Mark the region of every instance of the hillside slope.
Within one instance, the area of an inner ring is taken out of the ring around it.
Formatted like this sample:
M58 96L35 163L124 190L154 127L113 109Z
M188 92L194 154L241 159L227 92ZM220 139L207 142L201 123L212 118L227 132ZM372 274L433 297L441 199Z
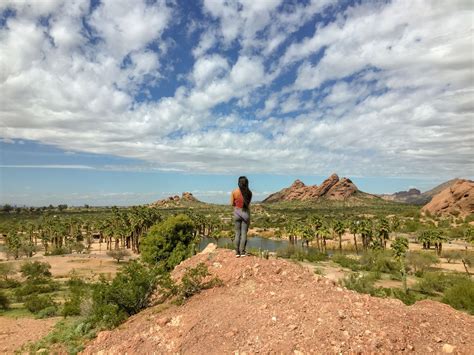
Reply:
M224 281L224 286L207 290L193 297L182 306L171 306L163 310L163 306L152 307L131 318L116 330L102 333L85 349L84 353L176 353L225 354L238 352L285 353L297 354L311 352L327 353L342 352L381 352L388 353L410 351L422 354L430 352L454 351L467 354L474 352L474 317L457 311L446 305L431 301L423 301L409 307L397 300L376 298L356 293L337 286L330 280L314 274L297 264L283 260L265 260L254 257L236 258L231 251L219 249L210 253L201 253L179 265L174 272L174 278L182 275L186 267L192 267L203 261L209 266L209 270Z

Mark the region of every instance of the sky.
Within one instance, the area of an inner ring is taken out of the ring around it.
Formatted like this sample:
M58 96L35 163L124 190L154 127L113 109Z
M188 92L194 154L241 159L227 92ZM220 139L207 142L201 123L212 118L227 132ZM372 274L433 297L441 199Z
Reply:
M389 193L416 187L423 191L453 177L474 177L474 86L473 10L472 1L394 1L172 0L168 1L122 0L2 0L0 6L0 202L34 206L64 203L71 205L129 205L146 203L188 190L204 201L225 203L239 175L247 175L257 200L300 179L309 184L319 184L332 173L351 178L361 190L373 193Z

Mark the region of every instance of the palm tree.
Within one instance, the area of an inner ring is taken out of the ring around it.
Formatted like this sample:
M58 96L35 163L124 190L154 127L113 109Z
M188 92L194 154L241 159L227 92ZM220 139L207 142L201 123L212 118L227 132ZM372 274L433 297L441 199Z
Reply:
M342 221L338 220L334 223L333 228L333 230L336 234L338 236L339 242L339 251L342 252L342 235L344 234L345 228L345 227Z
M392 243L391 247L393 250L395 258L400 262L401 268L402 277L403 285L404 292L407 293L407 280L405 263L405 259L406 253L408 249L409 243L407 238L403 237L397 237L393 243Z
M379 222L378 229L378 233L380 240L380 245L382 245L384 249L386 248L386 244L388 239L389 239L390 227L389 222L384 218L382 218Z
M358 254L357 235L357 234L359 231L359 226L360 222L357 220L352 220L349 226L350 231L353 235L354 240L354 244L356 252L356 254Z
M372 224L371 220L362 220L360 223L359 227L359 231L361 235L364 250L367 250L372 239L373 232L372 228Z

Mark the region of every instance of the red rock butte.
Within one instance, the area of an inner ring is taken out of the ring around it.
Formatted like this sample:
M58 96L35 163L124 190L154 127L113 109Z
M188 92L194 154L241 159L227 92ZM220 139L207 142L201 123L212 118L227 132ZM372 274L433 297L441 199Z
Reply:
M349 178L343 177L341 180L337 174L333 174L328 178L319 186L315 185L307 186L299 179L294 182L290 187L282 189L281 191L274 193L267 197L263 202L268 203L284 201L308 201L322 199L341 201L347 200L357 194L371 195L361 192L353 182Z

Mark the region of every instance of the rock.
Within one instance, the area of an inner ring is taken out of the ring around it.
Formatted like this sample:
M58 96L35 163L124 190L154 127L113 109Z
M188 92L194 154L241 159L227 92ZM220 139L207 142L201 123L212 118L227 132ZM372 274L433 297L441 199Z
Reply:
M217 248L216 244L212 243L208 244L204 250L199 253L201 254L209 254L215 251Z
M171 321L171 318L169 317L162 317L157 320L157 324L161 326L165 326L167 324Z
M463 217L474 213L474 181L461 179L458 180L452 185L443 190L434 196L431 201L422 208L422 211L426 213L428 212L435 215L448 215L455 214Z
M360 190L353 184L351 180L347 178L339 179L338 174L333 174L318 187L317 185L307 186L301 181L297 180L290 186L268 196L263 202L268 203L274 202L299 200L303 201L308 200L317 200L321 198L324 198L332 200L344 200L350 197Z
M445 343L442 348L442 351L445 353L453 353L455 349L455 347L447 343Z

